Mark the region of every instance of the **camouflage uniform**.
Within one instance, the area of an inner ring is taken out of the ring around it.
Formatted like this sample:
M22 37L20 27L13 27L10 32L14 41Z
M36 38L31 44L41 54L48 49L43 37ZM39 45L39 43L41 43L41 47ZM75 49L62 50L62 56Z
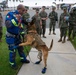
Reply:
M63 12L60 16L59 24L60 30L60 38L58 42L60 42L62 41L62 43L66 42L65 41L67 30L68 27L69 15L70 17L69 13L66 12L66 13ZM62 39L62 37L64 37L63 42ZM65 7L64 10L66 10L67 11Z
M2 14L0 12L0 41L1 43L2 35Z
M56 21L58 21L58 16L57 12L53 11L53 9L54 9L56 8L52 8L52 11L51 13L50 11L48 18L49 16L50 21L49 28L49 36L51 33L52 26L53 28L53 34L55 34L55 29Z
M25 20L30 18L30 14L27 12L28 8L26 6L25 8L26 14L25 12L22 16L23 21L25 21L25 22L27 21ZM24 25L25 35L27 31L27 25L25 23Z
M36 9L37 16L36 13L32 18L32 19L35 18L36 19L35 26L36 24L36 29L38 34L41 35L41 26L40 21L41 23L41 18L37 12L40 12L38 11L40 10Z
M72 27L73 32L72 37L73 41L76 34L76 7L72 9L74 10L73 11L70 17L70 21L69 21L72 26L70 28ZM70 30L69 28L69 32L70 34ZM69 37L70 39L70 36Z
M46 18L47 20L47 13L45 11L41 11L39 14L40 16L42 20L42 33L44 38L47 38L45 37L46 25L46 20L43 20L42 18ZM43 6L43 8L44 8L44 7Z

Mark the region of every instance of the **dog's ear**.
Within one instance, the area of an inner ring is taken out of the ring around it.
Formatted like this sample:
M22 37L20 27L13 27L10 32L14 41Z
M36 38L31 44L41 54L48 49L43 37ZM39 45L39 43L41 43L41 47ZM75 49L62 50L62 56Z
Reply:
M36 18L32 18L32 20L30 24L31 25L32 25L36 22Z
M30 25L28 29L31 30L36 30L36 28L35 24L31 25Z

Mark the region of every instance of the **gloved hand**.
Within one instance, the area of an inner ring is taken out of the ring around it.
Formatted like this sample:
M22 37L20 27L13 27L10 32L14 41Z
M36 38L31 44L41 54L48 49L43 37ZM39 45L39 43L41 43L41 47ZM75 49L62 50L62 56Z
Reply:
M30 23L32 20L33 19L30 18L26 19L26 22Z
M15 45L17 46L9 46L10 51L11 50L15 49L19 47L19 45Z

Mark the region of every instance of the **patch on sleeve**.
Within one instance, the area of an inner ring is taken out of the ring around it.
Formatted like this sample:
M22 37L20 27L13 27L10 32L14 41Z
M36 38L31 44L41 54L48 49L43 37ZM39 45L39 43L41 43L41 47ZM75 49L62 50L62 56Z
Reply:
M9 14L8 16L7 14L6 18L10 18Z

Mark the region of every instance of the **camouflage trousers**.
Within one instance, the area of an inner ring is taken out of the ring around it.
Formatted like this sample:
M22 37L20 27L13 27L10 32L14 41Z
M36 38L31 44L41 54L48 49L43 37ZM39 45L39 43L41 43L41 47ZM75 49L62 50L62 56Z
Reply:
M46 30L46 23L42 23L42 27L41 31L44 37Z
M65 38L67 33L67 27L62 27L64 28L60 28L60 36Z
M76 35L76 26L73 26L73 36L72 34L73 40Z
M3 32L2 34L2 27L0 27L0 41L2 37Z
M53 33L55 30L56 22L50 22L49 27L49 29L50 33L53 27Z
M41 32L42 34L41 28L36 28L38 34L41 35Z
M70 38L71 35L73 30L73 25L70 25L68 31L68 37Z

